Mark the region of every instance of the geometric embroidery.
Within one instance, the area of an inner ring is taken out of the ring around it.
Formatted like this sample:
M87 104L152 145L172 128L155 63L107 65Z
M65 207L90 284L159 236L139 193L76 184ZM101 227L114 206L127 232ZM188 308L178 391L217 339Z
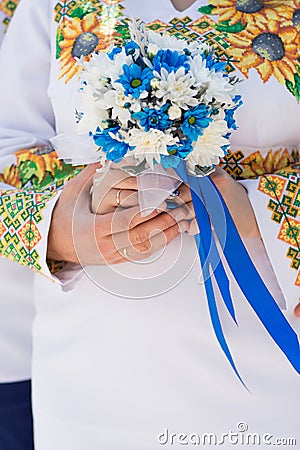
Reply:
M267 153L266 157L262 156L261 151L257 150L246 156L242 150L230 151L220 160L220 166L230 175L235 179L253 179L265 174L273 174L286 168L298 162L299 160L299 153L297 149L283 149L281 148L277 150L270 149ZM269 195L274 196L272 189ZM266 184L269 183L265 179Z
M38 225L43 219L42 211L46 208L48 202L57 195L57 192L46 192L40 193L32 192L0 191L0 255L4 256L14 261L38 271L41 271L40 256L35 248L41 239L41 235L38 229Z
M47 206L47 202L57 195L57 191L63 187L66 182L75 176L82 170L82 166L73 167L58 159L55 151L50 147L36 147L30 149L20 150L15 153L16 163L6 167L0 177L0 181L19 189L14 191L0 191L0 254L37 271L41 271L40 258L36 248L42 237L39 230L39 224L43 219L42 210Z
M167 33L179 39L183 39L189 41L193 41L197 40L214 47L215 55L217 60L220 61L226 62L226 70L228 74L236 69L233 64L234 60L226 51L229 46L228 42L224 38L224 34L217 30L215 26L215 22L210 18L205 15L196 20L192 20L190 17L186 16L182 18L174 17L168 24L160 20L156 20L146 24L146 28L156 32Z
M278 239L285 243L288 247L286 255L291 261L290 267L298 272L295 282L295 286L300 286L300 221L296 219L300 216L300 173L292 169L280 171L277 175L264 175L260 177L258 189L261 192L270 197L268 208L272 213L271 219L278 224L279 228Z

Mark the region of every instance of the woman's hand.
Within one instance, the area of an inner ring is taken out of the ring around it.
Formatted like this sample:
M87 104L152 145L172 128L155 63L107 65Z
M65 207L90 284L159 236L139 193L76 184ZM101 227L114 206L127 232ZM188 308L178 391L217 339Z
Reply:
M242 238L249 238L260 237L260 233L258 227L252 207L245 189L241 184L237 182L220 167L216 167L215 172L210 176L218 190L219 190L225 202L234 221L239 233ZM196 219L194 219L190 225L189 234L197 234L199 231ZM189 208L193 211L190 194L186 193L185 196L185 200L188 204Z
M211 176L211 178L223 197L225 202L237 228L239 233L242 238L250 238L261 237L254 213L246 190L243 186L232 178L226 171L217 166L215 171Z
M115 188L109 189L105 192L106 201L104 209L100 214L94 214L91 210L90 190L93 183L93 176L99 164L91 164L65 186L61 195L54 209L49 233L47 258L78 263L83 265L92 264L114 264L132 260L138 260L143 259L159 251L173 239L189 228L188 213L184 207L178 209L171 213L165 212L163 208L155 211L146 217L142 217L135 201L126 202L127 193L120 195L120 203L125 204L127 208L116 208L116 192L123 186L125 191L129 191L127 182L134 184L131 177Z

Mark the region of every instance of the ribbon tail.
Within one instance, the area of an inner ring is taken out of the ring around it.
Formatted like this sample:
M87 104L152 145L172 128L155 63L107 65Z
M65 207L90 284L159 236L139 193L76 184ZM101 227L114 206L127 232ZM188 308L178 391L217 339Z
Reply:
M202 240L205 240L207 249L209 249L205 263L206 264L210 263L217 283L226 307L233 321L237 324L236 315L229 287L230 283L222 263L211 228L211 225L207 211L204 205L204 201L200 183L199 182L199 178L188 175L185 166L182 162L176 170L177 173L184 182L189 184L191 191L192 199L199 230L201 230Z
M221 260L212 230L210 221L204 201L203 195L201 189L200 178L191 177L190 181L191 193L197 222L201 233L207 245L207 260L212 267L213 274L221 292L223 300L228 311L234 322L237 323L234 307L229 287L230 283Z
M220 346L231 366L238 378L245 388L249 391L248 387L244 382L239 373L232 357L230 350L226 341L222 327L217 308L215 297L208 265L207 262L207 255L202 242L200 234L195 236L195 237L203 272L204 283L207 296L209 311L212 325L217 339Z
M256 269L241 239L223 198L211 179L207 177L199 179L206 203L206 208L213 224L217 237L222 237L222 225L219 220L218 215L221 203L225 215L227 226L226 239L223 245L223 251L231 271L238 284L250 305L270 335L289 361L296 371L300 374L300 350L298 337L268 290Z

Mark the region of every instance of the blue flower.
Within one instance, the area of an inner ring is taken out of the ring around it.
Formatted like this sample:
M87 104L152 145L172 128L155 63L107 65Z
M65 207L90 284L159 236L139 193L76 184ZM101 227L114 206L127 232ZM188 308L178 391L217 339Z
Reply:
M233 102L237 105L234 108L225 110L225 119L227 123L228 129L232 129L237 130L238 126L237 128L236 122L234 116L235 112L243 103L243 102L240 95L238 95L233 98Z
M135 98L139 98L141 93L142 92L150 89L150 82L153 77L152 71L148 68L143 69L136 64L132 64L129 66L125 64L123 66L123 74L115 81L121 83L124 88L124 92L126 96L131 95Z
M170 74L173 70L175 72L181 67L185 67L185 73L187 73L190 68L188 61L188 57L185 53L180 55L177 51L167 50L159 50L153 59L154 70L160 73L162 68L165 68Z
M95 134L93 136L94 141L97 146L101 147L102 151L106 153L106 159L113 161L120 161L124 156L131 148L126 142L116 140L110 135L112 134L117 135L120 128L119 126L102 130L98 127Z
M164 131L171 123L167 114L166 115L166 111L169 107L168 103L159 110L152 108L146 108L142 111L137 113L131 114L134 119L140 120L140 125L148 132L152 128Z
M185 159L189 153L191 153L193 149L191 140L187 139L185 139L174 145L166 147L169 154L169 156L163 155L161 155L161 162L164 168L175 168L179 166L180 162L181 159Z
M227 63L225 62L220 61L216 61L213 57L211 53L206 54L202 54L202 60L205 60L206 66L209 70L213 70L216 72L225 72L225 68Z
M113 60L114 60L116 54L118 54L122 52L122 49L119 47L115 47L111 50L112 51L107 54L110 59Z
M136 51L140 49L140 48L137 43L131 40L131 41L126 44L125 47L125 52L127 56L132 55L136 55ZM139 53L138 51L137 53Z
M197 141L198 137L203 134L203 129L208 127L210 122L214 119L209 117L209 109L205 104L201 104L185 112L184 115L184 120L181 128L183 132L187 137L193 141Z

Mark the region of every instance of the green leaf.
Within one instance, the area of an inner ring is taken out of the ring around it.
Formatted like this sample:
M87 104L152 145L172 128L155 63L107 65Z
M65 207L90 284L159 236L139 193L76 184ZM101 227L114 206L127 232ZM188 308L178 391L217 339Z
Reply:
M36 175L37 168L36 164L32 161L25 161L21 163L19 167L20 177L21 181L23 186L29 181L33 178L32 177Z
M130 31L128 25L120 24L122 25L116 25L115 29L117 33L117 38L119 38L123 43L129 40L130 38Z
M287 89L291 92L293 96L295 96L296 99L299 103L300 99L300 72L299 74L295 74L294 83L288 80L286 80L286 85Z
M234 33L238 33L242 31L246 28L247 25L245 25L240 22L236 23L237 24L230 25L230 21L228 20L226 21L221 22L217 24L216 25L216 29L221 32Z
M54 179L59 181L62 180L69 178L73 173L75 169L74 168L71 164L67 164L63 163L61 168L58 168L57 165L54 169ZM52 180L53 182L53 178L52 176Z
M50 172L46 171L45 172L43 179L39 181L37 177L35 177L32 179L32 183L35 189L43 189L50 185L54 183L53 177Z
M59 44L64 40L61 29L59 29L57 30L56 41L56 59L59 59L61 52L61 48Z
M97 8L94 7L90 5L83 6L85 5L80 5L72 10L71 14L70 12L70 17L75 18L83 19L87 14L97 11Z
M210 5L203 6L198 9L198 13L199 12L202 14L207 15L211 15L213 12L214 7L215 9L214 5L208 4Z

